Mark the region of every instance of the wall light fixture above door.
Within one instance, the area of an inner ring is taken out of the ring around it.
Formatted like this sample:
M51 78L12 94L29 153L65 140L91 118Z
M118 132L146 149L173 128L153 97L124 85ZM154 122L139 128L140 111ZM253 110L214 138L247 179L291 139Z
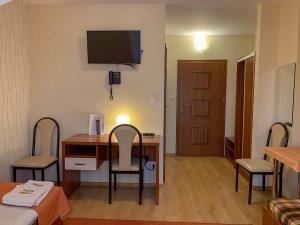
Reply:
M203 51L207 49L208 47L207 39L206 38L206 34L202 32L196 32L198 33L194 33L194 46L197 51Z

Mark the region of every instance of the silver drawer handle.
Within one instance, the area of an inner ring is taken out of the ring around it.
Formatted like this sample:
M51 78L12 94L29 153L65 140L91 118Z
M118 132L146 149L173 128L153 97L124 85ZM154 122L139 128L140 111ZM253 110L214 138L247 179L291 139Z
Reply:
M75 163L76 166L86 166L88 164L86 163Z

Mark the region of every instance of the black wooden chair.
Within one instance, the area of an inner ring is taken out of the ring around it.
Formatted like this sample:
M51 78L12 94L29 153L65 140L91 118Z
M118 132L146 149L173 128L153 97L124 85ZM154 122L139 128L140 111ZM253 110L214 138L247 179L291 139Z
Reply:
M251 204L252 192L252 187L253 175L262 175L262 179L263 191L265 191L265 176L274 174L274 167L271 159L264 155L264 159L245 158L236 160L236 178L235 191L238 192L238 183L239 171L240 167L249 173L249 187L248 200L248 204ZM268 136L266 146L281 147L287 147L289 139L289 133L288 129L285 124L278 122L273 124L268 132ZM276 176L279 175L279 197L282 197L282 184L283 164L280 164L279 174L276 174Z
M35 171L41 171L41 179L43 182L45 178L44 171L52 165L56 164L57 174L57 184L59 187L60 183L59 156L60 132L60 128L58 122L52 118L46 117L37 121L34 127L33 132L32 155L30 157L17 161L12 164L13 172L13 181L16 182L16 173L17 169L28 170L32 170L33 181L35 178ZM55 147L54 152L52 148L53 135L56 129L56 136Z
M142 140L142 136L139 130L135 127L127 124L123 124L116 127L110 132L109 139L109 204L113 203L112 202L112 175L114 175L114 189L116 192L117 186L117 174L135 174L139 175L139 204L142 204L142 196L144 180L143 173L144 173ZM137 135L138 137L138 157L136 158L132 157L132 145L134 140ZM119 149L119 155L118 159L113 159L112 153L113 149L114 138L115 136Z

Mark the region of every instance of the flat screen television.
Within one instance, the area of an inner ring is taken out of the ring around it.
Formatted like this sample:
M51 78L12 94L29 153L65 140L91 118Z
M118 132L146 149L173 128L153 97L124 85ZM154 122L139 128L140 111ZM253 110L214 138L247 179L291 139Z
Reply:
M141 56L140 35L140 31L136 30L128 30L126 31L87 31L87 39L88 61L89 64L141 64Z

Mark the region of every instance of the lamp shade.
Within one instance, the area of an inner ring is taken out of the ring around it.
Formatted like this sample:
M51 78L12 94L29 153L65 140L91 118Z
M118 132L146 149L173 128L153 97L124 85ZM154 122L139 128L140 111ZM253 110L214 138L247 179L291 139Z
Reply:
M116 121L116 125L127 124L131 123L130 122L129 116L125 114L120 114L119 116L118 114Z

